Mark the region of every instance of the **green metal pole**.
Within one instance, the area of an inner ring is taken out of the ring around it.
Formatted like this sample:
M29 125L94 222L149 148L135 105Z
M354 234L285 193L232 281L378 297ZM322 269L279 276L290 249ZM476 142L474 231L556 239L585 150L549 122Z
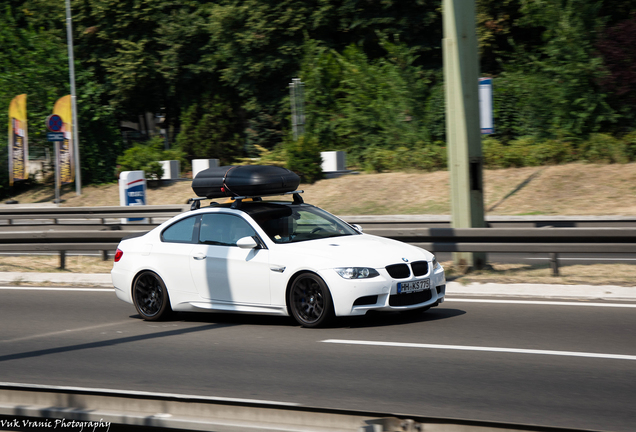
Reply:
M479 117L478 82L479 74L478 47L476 33L475 0L443 0L444 39L443 44L445 88L446 96L446 125L451 191L452 228L484 227L482 157ZM457 253L453 254L455 263L464 271L474 268L481 268L485 265L486 257L483 253Z
M65 0L67 27L67 39L69 62L70 85L71 89L72 115L73 148L75 163L75 174L76 194L81 196L81 173L79 147L78 118L76 99L75 72L74 65L74 55L72 29L72 22L70 0Z

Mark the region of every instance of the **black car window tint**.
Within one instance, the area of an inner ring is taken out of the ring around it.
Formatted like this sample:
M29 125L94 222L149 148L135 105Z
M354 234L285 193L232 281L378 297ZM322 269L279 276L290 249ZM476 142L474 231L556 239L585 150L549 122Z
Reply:
M162 240L165 242L170 242L193 243L193 232L195 225L197 217L189 217L181 220L173 224L163 231L162 236Z
M244 237L255 236L256 232L247 222L240 217L228 214L216 213L218 214L202 214L199 238L199 242L212 245L235 246L238 240Z

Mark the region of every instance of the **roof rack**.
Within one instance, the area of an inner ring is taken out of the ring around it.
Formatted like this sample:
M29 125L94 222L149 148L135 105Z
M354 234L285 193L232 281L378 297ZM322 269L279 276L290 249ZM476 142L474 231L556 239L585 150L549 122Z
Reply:
M266 194L250 196L243 196L227 197L234 201L231 206L231 208L236 209L240 209L243 199L251 199L254 201L262 201L262 197L276 196L287 195L293 195L293 204L303 204L305 200L299 195L305 191L303 190L297 190L295 191L282 193ZM200 202L203 200L209 198L190 198L187 203L191 203L191 210L195 210L199 209L201 205ZM212 206L217 203L211 203Z

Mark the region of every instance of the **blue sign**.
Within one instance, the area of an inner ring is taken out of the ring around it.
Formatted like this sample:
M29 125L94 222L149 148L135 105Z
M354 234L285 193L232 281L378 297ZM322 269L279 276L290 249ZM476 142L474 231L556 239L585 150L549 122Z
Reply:
M492 90L492 78L479 78L479 94L480 116L480 122L481 134L494 134L494 128Z
M64 124L62 119L59 115L55 114L52 114L47 117L46 122L47 129L52 132L61 132Z
M47 132L47 140L50 141L64 141L65 137L65 136L64 132Z
M146 185L144 179L140 179L132 182L128 184L125 193L125 205L128 206L146 205ZM145 218L128 218L128 222L135 221L141 221Z

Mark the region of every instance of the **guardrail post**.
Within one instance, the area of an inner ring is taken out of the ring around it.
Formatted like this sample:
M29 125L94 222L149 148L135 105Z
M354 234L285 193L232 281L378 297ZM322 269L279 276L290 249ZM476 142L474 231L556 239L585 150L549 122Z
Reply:
M554 277L558 277L559 275L559 269L558 254L556 253L550 253L550 264L552 271L552 276Z
M103 250L102 253L102 260L104 261L108 261L109 259L109 257L108 250Z
M60 260L60 264L59 268L61 269L65 269L65 263L66 251L60 251L60 256L59 254Z

